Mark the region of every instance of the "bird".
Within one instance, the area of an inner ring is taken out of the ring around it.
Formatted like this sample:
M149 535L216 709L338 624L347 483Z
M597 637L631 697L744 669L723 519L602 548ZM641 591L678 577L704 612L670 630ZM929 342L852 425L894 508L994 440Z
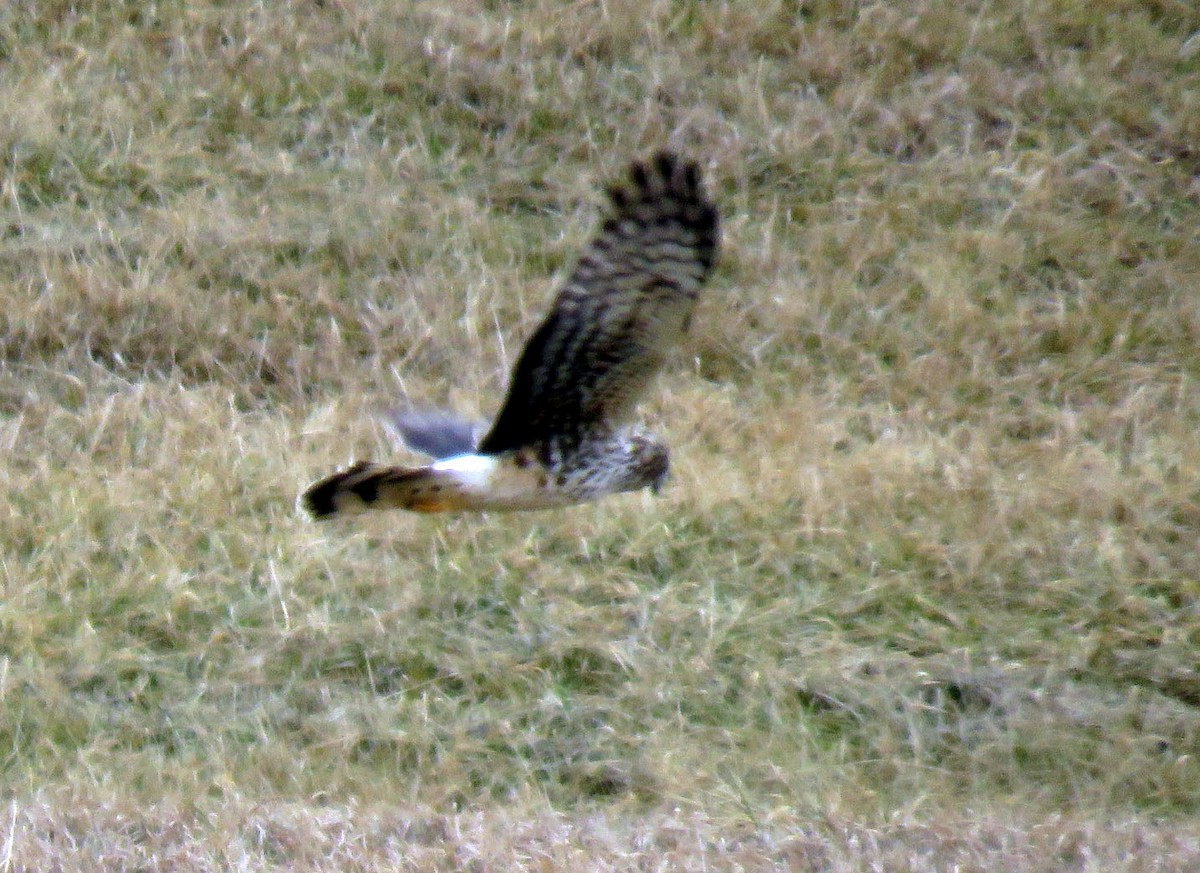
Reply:
M609 187L606 215L556 295L546 316L527 341L512 371L506 396L490 426L448 412L410 409L393 413L390 423L407 447L430 456L433 462L419 467L399 467L362 461L311 484L300 496L300 506L314 519L320 520L380 509L400 508L417 512L515 511L549 509L587 502L612 494L649 488L657 494L669 470L668 446L631 422L637 404L671 349L689 329L699 292L714 270L720 246L719 211L705 193L698 164L662 150L647 160L631 162L625 183Z

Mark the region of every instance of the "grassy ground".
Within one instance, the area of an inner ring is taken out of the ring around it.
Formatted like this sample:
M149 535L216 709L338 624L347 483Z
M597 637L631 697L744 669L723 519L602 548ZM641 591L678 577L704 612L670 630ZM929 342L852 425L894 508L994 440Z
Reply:
M1190 2L575 2L59 2L10 2L0 12L0 584L0 868L33 869L605 869L1190 870L1200 861L1200 355L1200 14ZM626 496L560 513L456 518L386 517L315 527L293 513L298 489L347 459L395 454L371 413L401 400L491 414L522 340L594 224L599 190L631 160L666 143L700 158L724 217L725 255L690 338L645 406L647 420L674 445L673 477L662 497Z

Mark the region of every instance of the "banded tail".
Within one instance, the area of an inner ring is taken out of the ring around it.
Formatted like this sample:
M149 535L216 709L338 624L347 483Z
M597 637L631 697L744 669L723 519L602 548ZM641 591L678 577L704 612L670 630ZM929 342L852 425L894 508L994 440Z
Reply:
M431 466L416 468L404 468L359 462L345 470L331 475L311 485L301 496L301 505L314 519L321 520L343 515L381 509L398 508L425 513L476 508L471 500L470 485L456 470Z

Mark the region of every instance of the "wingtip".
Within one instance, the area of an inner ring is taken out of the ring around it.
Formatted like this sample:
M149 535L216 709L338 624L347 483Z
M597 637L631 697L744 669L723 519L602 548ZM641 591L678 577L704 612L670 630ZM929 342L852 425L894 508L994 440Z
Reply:
M656 192L666 189L684 200L699 202L707 208L701 220L709 220L710 215L715 219L715 209L707 200L702 189L702 174L699 164L669 149L660 149L647 159L634 161L629 168L626 183L611 185L606 192L614 210L619 213L627 209L630 205Z
M665 149L657 152L654 156L653 160L658 171L664 179L670 179L674 176L676 168L682 162L676 153ZM689 165L684 163L685 168Z

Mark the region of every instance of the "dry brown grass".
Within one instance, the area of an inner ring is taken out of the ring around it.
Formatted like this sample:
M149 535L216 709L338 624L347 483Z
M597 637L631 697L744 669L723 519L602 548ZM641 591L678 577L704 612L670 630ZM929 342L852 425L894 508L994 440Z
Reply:
M91 797L80 808L57 798L10 809L4 850L9 869L77 871L104 869L157 871L196 870L374 871L378 870L569 871L792 871L796 873L856 873L863 870L930 871L998 870L1015 873L1067 870L1085 873L1188 873L1200 862L1200 830L1185 827L1172 831L1133 822L1100 824L1057 818L1018 827L981 818L930 823L900 820L871 827L832 816L805 817L779 815L766 822L715 822L701 814L665 810L634 819L597 812L571 814L491 809L449 814L424 808L406 809L298 803L262 804L239 799L205 815L173 803L131 809L118 799L99 807Z
M1195 865L1200 786L1200 447L1200 296L1200 16L1188 2L645 2L409 5L386 2L172 3L11 2L0 10L0 489L0 740L10 868L383 869L398 866L565 869L690 868L1183 870ZM518 346L593 224L598 190L630 160L666 143L700 157L725 220L725 254L688 344L662 378L645 414L675 447L673 482L659 501L632 495L557 514L431 519L399 515L338 527L312 527L292 511L297 489L338 462L392 451L368 414L401 398L491 414Z

